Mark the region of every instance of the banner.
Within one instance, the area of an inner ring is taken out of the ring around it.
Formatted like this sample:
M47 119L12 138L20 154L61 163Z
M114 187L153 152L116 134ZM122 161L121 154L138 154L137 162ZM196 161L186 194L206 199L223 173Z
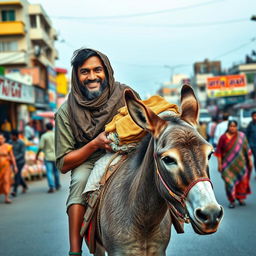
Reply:
M34 87L9 79L6 78L2 76L0 76L0 99L6 100L9 101L27 103L32 103L32 105L35 101Z
M211 77L207 78L207 94L209 98L223 97L244 95L248 94L247 84L245 75L243 74L239 74L241 75L231 75L223 76Z

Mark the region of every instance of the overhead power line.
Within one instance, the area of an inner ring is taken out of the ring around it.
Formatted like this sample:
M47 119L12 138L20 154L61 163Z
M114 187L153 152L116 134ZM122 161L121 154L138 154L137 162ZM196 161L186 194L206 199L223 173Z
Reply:
M254 37L250 39L250 41L243 44L237 47L222 54L214 58L214 59L218 59L230 54L243 48L255 42L256 41L256 37Z
M109 16L90 16L86 17L68 16L51 16L51 18L61 19L78 20L105 20L120 19L124 19L138 17L142 17L156 15L163 14L190 9L196 8L209 5L211 4L215 4L216 2L220 2L221 0L218 1L214 0L212 1L210 1L197 4L190 5L182 7L180 7L169 9L162 10L143 13L126 14Z
M184 27L202 27L209 26L222 25L234 23L248 22L248 18L243 18L239 19L230 20L216 21L210 22L192 23L174 24L145 24L145 26L150 27L175 27L179 28ZM140 26L142 24L136 24L136 26Z

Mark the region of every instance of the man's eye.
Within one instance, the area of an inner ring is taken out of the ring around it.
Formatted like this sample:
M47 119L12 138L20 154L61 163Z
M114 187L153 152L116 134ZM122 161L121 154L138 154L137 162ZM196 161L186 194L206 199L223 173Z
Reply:
M81 70L80 73L83 74L87 74L89 72L86 70Z

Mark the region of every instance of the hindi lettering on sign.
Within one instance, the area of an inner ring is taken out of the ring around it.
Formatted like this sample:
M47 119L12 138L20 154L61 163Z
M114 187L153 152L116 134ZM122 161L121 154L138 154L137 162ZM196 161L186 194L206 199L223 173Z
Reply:
M0 76L0 99L17 102L30 103L35 103L34 88L33 86L26 85L16 81Z

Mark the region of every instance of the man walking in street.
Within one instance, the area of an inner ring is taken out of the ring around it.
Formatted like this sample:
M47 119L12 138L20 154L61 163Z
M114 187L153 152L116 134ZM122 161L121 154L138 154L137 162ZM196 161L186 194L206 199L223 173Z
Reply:
M58 169L56 167L55 162L55 158L54 137L53 126L51 123L47 123L46 126L46 131L41 137L39 144L39 149L36 155L36 159L37 161L40 152L42 151L44 152L44 156L46 168L46 172L48 184L49 188L48 193L52 193L60 188L60 182Z
M15 181L13 187L13 191L11 194L12 196L16 196L17 194L17 190L19 185L21 185L23 188L22 192L25 193L27 189L28 188L26 183L22 176L22 170L25 164L25 155L26 147L23 141L19 139L19 132L16 130L12 130L11 133L11 140L8 142L13 146L13 150L14 156L16 160L17 169L18 169L17 173L15 175Z
M227 131L228 126L228 122L229 114L227 113L223 113L223 117L221 122L217 124L214 134L213 146L216 147L218 143L219 139L221 136L222 135Z
M246 135L251 149L253 154L254 162L254 168L256 173L256 111L253 111L251 114L252 119L248 126L246 130Z
M124 90L129 87L114 80L112 67L107 57L99 51L84 48L75 51L71 63L73 67L72 74L72 87L67 100L59 109L55 117L56 129L55 135L57 167L64 173L71 171L71 178L69 196L67 202L67 212L69 219L70 255L81 255L82 239L80 235L80 230L85 210L86 202L82 195L84 189L91 171L96 161L105 154L105 150L111 150L109 144L111 141L107 139L104 130L106 124L110 122L117 113L118 109L125 105L123 94Z

